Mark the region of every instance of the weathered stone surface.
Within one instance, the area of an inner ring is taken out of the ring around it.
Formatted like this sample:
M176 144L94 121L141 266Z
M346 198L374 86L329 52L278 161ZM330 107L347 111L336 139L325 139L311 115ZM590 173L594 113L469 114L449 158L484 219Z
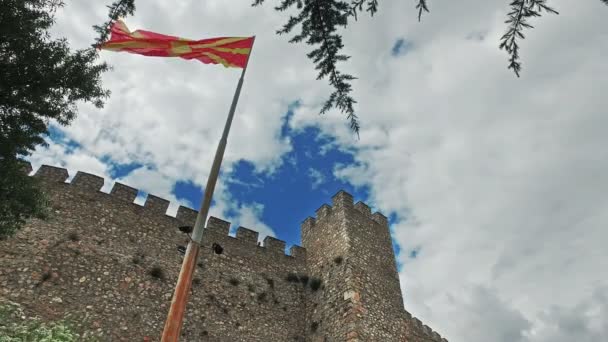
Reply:
M268 236L260 246L257 232L240 227L234 237L229 236L230 223L211 216L207 222L180 341L321 341L325 342L386 341L430 342L443 340L440 336L404 310L387 218L360 202L354 205L352 195L342 191L333 197L333 206L323 205L317 212L318 218L307 218L302 224L302 239L304 247L292 246L289 255L285 255L285 242ZM88 336L95 336L101 341L158 341L169 306L182 259L176 248L188 244L188 237L176 228L182 225L192 225L197 211L180 206L176 218L165 215L169 201L149 195L143 207L132 203L138 190L117 183L110 194L99 192L103 179L79 172L72 184L64 183L67 176L65 169L44 167L34 174L40 179L51 200L52 215L47 221L33 220L13 237L0 242L0 298L19 303L35 315L52 321L68 314L83 318L77 328Z

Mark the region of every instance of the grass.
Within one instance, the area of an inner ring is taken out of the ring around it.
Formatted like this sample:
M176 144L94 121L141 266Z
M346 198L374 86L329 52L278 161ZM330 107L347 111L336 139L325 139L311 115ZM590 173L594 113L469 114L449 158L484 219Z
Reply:
M46 323L34 318L23 319L24 314L18 305L10 303L0 303L0 332L0 341L5 342L40 341L65 342L71 342L82 341L78 334L73 331L72 327L65 322L61 321Z

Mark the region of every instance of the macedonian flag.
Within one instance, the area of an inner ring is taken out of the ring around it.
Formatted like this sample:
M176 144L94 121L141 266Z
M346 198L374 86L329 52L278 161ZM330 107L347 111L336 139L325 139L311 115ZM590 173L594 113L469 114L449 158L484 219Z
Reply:
M121 51L149 56L166 57L179 57L185 59L195 59L204 63L221 64L227 67L244 68L253 44L254 37L224 37L199 40L191 40L142 30L130 31L122 21L116 20L111 28L111 36L109 40L98 47L98 48L115 51Z

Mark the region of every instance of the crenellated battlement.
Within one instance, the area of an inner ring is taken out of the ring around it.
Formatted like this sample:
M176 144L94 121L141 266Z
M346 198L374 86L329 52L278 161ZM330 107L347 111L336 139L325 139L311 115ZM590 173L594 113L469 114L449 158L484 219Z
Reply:
M180 222L175 225L194 225L198 211L184 206L179 207L175 217L166 214L169 207L170 201L149 193L141 207L134 202L140 190L115 181L109 193L100 192L105 183L103 177L84 172L78 171L70 183L65 183L69 177L67 169L47 165L43 165L34 173L34 177L50 183L63 183L81 193L102 194L122 202L127 202L144 209L152 215L160 215ZM258 244L259 232L240 226L236 231L236 237L229 236L231 223L215 217L209 217L206 228L217 234L229 237L236 242L263 252L275 255L283 255L304 260L305 256L305 249L299 246L292 246L289 254L285 254L286 242L269 236L265 237L262 244ZM31 173L32 167L30 163L24 161L24 169Z
M322 204L315 212L316 217L307 217L301 224L302 233L305 234L311 230L316 225L317 221L322 221L331 216L332 213L342 211L354 209L362 215L388 229L388 218L379 212L372 213L370 206L361 201L355 203L352 195L342 190L332 197L332 205Z
M448 342L447 339L441 337L439 333L436 332L431 328L427 325L422 323L418 318L414 317L408 312L406 310L407 321L412 322L413 328L420 334L422 334L434 342Z
M91 174L79 171L78 171L74 178L72 179L71 184L74 186L78 187L92 191L100 191L104 184L104 178Z
M35 172L34 177L42 179L46 181L53 182L64 182L68 179L69 175L67 169L47 165L43 165ZM29 168L32 168L31 163Z
M301 223L303 247L294 245L286 252L286 242L245 227L233 227L231 222L212 216L208 218L202 238L196 272L192 287L193 311L187 315L192 322L184 332L189 340L201 340L202 335L213 341L262 340L329 340L338 342L376 340L388 341L448 342L438 334L404 309L388 218L362 201L355 202L351 194L340 190L331 199L331 204L324 204ZM23 170L40 180L51 201L53 219L44 221L31 220L10 245L0 243L0 269L13 267L12 272L0 272L0 279L27 304L32 296L20 290L30 283L44 313L48 306L59 312L79 312L94 306L96 324L103 324L102 336L130 334L128 340L142 340L139 335L142 331L157 333L162 324L158 309L167 310L189 235L182 226L194 226L199 211L180 205L175 215L167 214L171 201L149 193L141 202L143 191L118 182L112 183L97 175L79 171L71 179L66 168L43 165L34 171L30 163L24 163ZM35 268L34 283L22 277L19 270ZM47 286L42 282L52 282L77 285L57 287Z

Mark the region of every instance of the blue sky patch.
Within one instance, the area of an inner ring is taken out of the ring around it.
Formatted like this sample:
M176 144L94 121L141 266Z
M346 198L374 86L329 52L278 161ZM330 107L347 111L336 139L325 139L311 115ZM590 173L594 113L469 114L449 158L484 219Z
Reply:
M409 41L403 38L399 38L394 44L391 50L391 55L395 57L400 56L402 56L406 54L413 48L413 44Z
M413 259L417 258L420 252L420 247L417 247L413 249L409 252L409 256L412 260Z
M75 141L67 137L65 133L61 128L54 124L48 124L48 136L50 140L65 147L66 153L70 154L81 147L81 145Z
M350 164L354 162L353 156L349 153L336 149L334 139L323 135L317 127L309 127L302 130L294 131L289 128L289 121L298 103L294 103L288 110L282 130L282 137L290 137L293 147L292 151L284 155L284 163L271 175L256 172L252 164L246 161L241 161L234 165L232 173L223 176L229 176L228 191L240 204L258 203L264 205L261 220L274 230L278 238L284 240L289 244L300 244L300 224L306 217L315 215L315 211L324 203L331 203L331 197L341 189L353 194L356 200L365 200L370 196L367 188L355 188L351 185L334 177L333 171L337 164ZM257 227L247 227L255 231Z

